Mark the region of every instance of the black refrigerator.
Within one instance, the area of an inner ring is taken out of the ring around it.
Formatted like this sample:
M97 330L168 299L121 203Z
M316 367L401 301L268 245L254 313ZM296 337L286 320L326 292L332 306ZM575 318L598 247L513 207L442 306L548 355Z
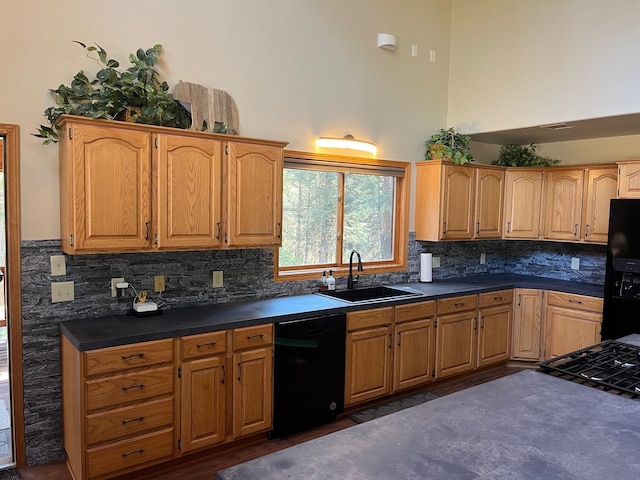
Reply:
M640 333L640 199L612 199L610 206L609 231L606 264L603 320L602 327L602 340L614 339L634 333Z

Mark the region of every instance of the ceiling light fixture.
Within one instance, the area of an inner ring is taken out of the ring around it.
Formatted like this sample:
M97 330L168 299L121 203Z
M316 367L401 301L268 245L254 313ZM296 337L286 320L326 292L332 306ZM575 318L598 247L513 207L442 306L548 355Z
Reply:
M395 35L391 34L379 33L378 36L378 47L387 50L392 51L396 51L396 39Z
M353 135L347 134L343 138L319 137L316 142L316 147L321 148L329 148L350 149L364 151L369 153L375 155L377 151L376 145L370 142L355 139Z

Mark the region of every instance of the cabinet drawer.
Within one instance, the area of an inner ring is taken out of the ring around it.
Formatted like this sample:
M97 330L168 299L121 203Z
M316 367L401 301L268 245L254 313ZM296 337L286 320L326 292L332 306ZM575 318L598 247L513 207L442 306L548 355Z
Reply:
M349 313L347 315L347 331L352 331L365 328L376 327L390 325L393 321L393 307L386 307Z
M493 306L495 305L510 304L513 302L513 289L507 289L509 290L504 290L479 294L479 307L481 308Z
M87 376L124 370L132 368L171 362L173 361L173 339L160 340L94 350L85 352L85 367Z
M226 350L226 331L219 331L209 333L187 336L181 338L182 350L182 359L191 359L224 353Z
M130 406L94 414L87 416L87 444L91 446L139 434L147 431L159 429L163 427L172 425L174 417L173 396L159 400L141 403Z
M233 351L244 349L269 345L273 343L273 324L267 324L263 325L233 329Z
M435 301L428 301L426 302L421 302L399 306L395 307L395 317L396 323L400 323L408 321L432 317L435 315Z
M548 291L547 294L547 304L552 305L598 313L602 313L603 309L603 299L599 298L567 293Z
M438 315L476 309L478 305L478 295L467 295L458 297L443 299L437 301L437 311Z
M174 366L169 366L160 368L86 381L86 394L87 410L91 411L116 405L122 405L162 395L167 395L173 393L174 379Z
M88 477L93 478L110 473L148 463L155 463L164 459L170 459L173 455L173 427L159 431L147 434L113 444L87 450Z

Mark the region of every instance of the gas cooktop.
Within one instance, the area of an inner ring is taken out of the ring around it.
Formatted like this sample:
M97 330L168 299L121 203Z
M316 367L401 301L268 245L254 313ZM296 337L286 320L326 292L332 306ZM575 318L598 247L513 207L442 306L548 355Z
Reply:
M640 347L612 340L608 340L598 344L539 363L540 371L559 377L614 393L634 398L640 398Z

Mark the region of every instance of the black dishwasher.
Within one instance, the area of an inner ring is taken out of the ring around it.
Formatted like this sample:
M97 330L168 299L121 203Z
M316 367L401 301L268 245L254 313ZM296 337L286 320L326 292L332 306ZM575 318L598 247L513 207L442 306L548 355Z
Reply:
M277 323L275 327L274 378L274 425L270 437L279 437L325 423L333 419L344 410L346 315L331 315L315 318Z

